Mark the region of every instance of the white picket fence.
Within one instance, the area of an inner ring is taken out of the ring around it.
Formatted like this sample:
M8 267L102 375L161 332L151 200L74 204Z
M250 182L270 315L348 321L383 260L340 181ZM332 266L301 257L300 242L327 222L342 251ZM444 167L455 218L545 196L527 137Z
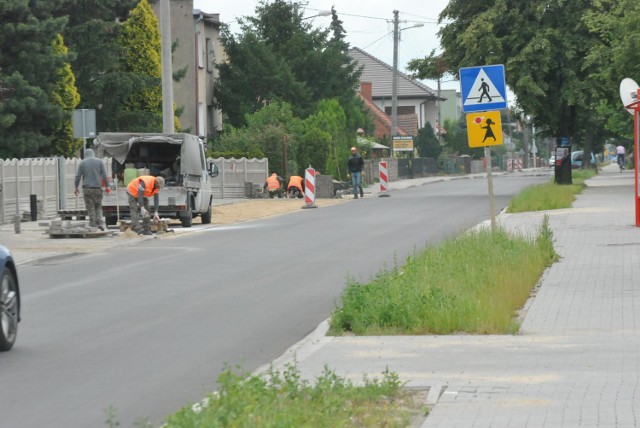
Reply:
M73 210L84 209L83 198L74 196L74 181L77 168L80 158L39 158L0 160L0 225L12 222L16 215L22 217L31 212L31 203L33 198L37 199L39 218L54 218L61 209ZM218 166L220 173L212 182L214 198L245 198L245 182L263 183L268 174L268 159L233 159L218 158L209 160ZM111 158L104 160L109 175L111 169Z

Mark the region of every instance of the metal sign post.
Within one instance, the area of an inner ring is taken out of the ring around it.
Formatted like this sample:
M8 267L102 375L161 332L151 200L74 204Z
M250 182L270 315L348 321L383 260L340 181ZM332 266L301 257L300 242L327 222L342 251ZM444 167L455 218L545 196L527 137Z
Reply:
M640 88L634 80L629 78L624 78L620 85L620 95L624 106L634 117L634 191L635 213L635 226L640 227L640 177L638 169L640 164L639 160L640 140Z
M96 137L96 113L95 109L77 109L73 111L72 123L74 138L83 138L83 149L82 156L84 159L84 153L86 149L86 138L91 138Z
M461 68L459 72L460 76L463 111L468 113L466 118L469 147L473 148L484 147L484 153L486 161L488 191L491 227L492 234L496 232L495 205L493 187L491 150L490 146L503 144L500 110L508 108L507 100L504 65L488 65L477 67Z

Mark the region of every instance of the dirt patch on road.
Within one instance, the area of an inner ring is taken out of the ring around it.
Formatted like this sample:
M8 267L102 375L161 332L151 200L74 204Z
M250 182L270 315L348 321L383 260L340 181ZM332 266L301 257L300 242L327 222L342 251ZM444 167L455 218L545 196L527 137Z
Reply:
M285 198L279 199L253 199L230 204L220 205L213 207L212 218L213 224L230 224L252 220L271 216L284 214L301 210L305 204L303 199L289 199ZM350 199L318 199L315 204L319 207L337 204L348 201Z

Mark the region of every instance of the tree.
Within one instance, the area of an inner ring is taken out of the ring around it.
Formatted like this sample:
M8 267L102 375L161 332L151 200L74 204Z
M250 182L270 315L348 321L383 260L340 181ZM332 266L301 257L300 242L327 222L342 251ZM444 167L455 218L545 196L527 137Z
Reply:
M131 13L129 19L124 23L119 41L124 50L124 69L138 76L143 84L132 92L125 103L125 107L128 112L134 112L139 115L141 120L134 127L137 131L158 132L162 130L162 96L161 73L161 48L159 23L152 9L147 0L141 0Z
M546 135L571 137L574 141L583 143L594 137L597 126L592 127L589 133L585 133L585 124L594 122L598 119L594 114L597 101L591 98L592 88L599 83L593 77L593 70L585 60L597 40L584 23L585 12L593 9L593 3L579 0L568 0L551 2L544 0L534 0L526 2L516 2L509 0L492 0L480 4L459 0L451 0L439 18L452 20L439 32L447 60L453 69L469 66L501 63L506 65L506 82L516 95L519 104L523 111L532 116L536 128Z
M425 126L419 129L414 144L418 151L420 157L434 158L437 159L442 151L442 147L438 139L435 135L434 130L430 123L427 122Z
M0 98L0 158L39 156L50 154L50 136L55 125L63 122L64 110L52 100L52 95L55 91L58 72L67 60L66 55L54 53L53 42L67 22L66 18L36 17L27 0L1 0L0 5L0 38L2 45L0 52L0 85L3 89L4 96Z
M593 87L592 97L599 101L596 107L597 114L605 120L604 127L613 139L630 141L633 137L633 118L622 107L620 100L617 96L620 83L623 78L628 77L638 80L640 76L640 52L637 48L637 36L640 32L640 3L632 0L603 0L595 3L593 10L586 11L584 21L591 32L597 36L597 43L592 46L585 60L599 84Z
M81 146L81 141L73 138L73 129L71 121L72 113L80 100L80 96L75 85L75 79L69 63L65 63L58 71L58 76L55 90L52 95L53 102L64 110L62 121L54 127L51 144L53 153L61 156L72 157L76 155L78 150ZM66 56L69 50L65 45L62 36L58 35L53 43L54 52L59 55Z
M97 113L96 118L98 131L139 131L148 119L148 112L131 111L124 106L130 99L131 94L148 85L149 77L127 68L123 60L126 54L125 47L119 43L124 26L122 22L126 21L140 0L66 0L54 11L56 15L69 17L69 23L63 35L71 50L77 54L71 65L76 77L76 84L81 95L80 108L96 109ZM158 117L151 117L152 121L158 122Z
M224 111L228 122L233 126L238 127L244 124L246 114L256 112L266 104L274 100L284 101L290 104L296 117L303 118L311 114L321 99L337 98L346 104L354 98L359 76L355 63L348 57L337 17L333 24L333 38L329 38L329 30L314 29L311 22L305 21L297 5L280 0L269 3L262 1L257 5L255 16L239 19L242 31L239 35L232 35L227 28L222 30L221 39L228 61L217 65L220 73L214 90L217 106Z
M296 158L297 148L302 130L300 120L294 117L291 106L284 102L274 101L255 113L246 116L247 125L241 128L230 128L213 142L213 148L216 153L227 152L239 152L251 157L267 156L270 168L281 175L287 175L291 168L290 163Z
M341 167L349 156L349 149L355 142L355 132L352 140L345 135L346 123L346 115L336 98L331 100L324 100L319 103L316 112L305 120L307 131L304 136L299 153L299 164L304 168L308 164L312 165L318 171L339 178L345 173L344 167Z

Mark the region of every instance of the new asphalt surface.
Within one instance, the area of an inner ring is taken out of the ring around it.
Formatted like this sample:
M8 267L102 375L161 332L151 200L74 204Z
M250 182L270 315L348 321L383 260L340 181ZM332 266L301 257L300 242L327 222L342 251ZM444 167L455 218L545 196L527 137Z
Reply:
M617 166L609 165L587 183L587 187L570 209L499 215L496 220L502 226L517 233L536 236L544 216L548 216L560 259L545 272L524 310L520 334L507 336L489 335L346 337L325 336L329 324L325 321L310 335L292 347L270 364L278 370L294 360L303 378L313 380L328 368L356 383L361 382L365 373L370 379L386 370L397 373L407 387L428 389L427 403L431 410L421 427L493 427L640 427L640 228L635 226L634 171L618 172ZM25 222L17 234L12 224L0 226L0 243L10 248L19 266L37 260L135 244L149 237L136 237L129 240L113 237L89 239L50 239L39 222ZM443 178L391 181L389 195L400 189ZM365 197L378 196L374 188Z

